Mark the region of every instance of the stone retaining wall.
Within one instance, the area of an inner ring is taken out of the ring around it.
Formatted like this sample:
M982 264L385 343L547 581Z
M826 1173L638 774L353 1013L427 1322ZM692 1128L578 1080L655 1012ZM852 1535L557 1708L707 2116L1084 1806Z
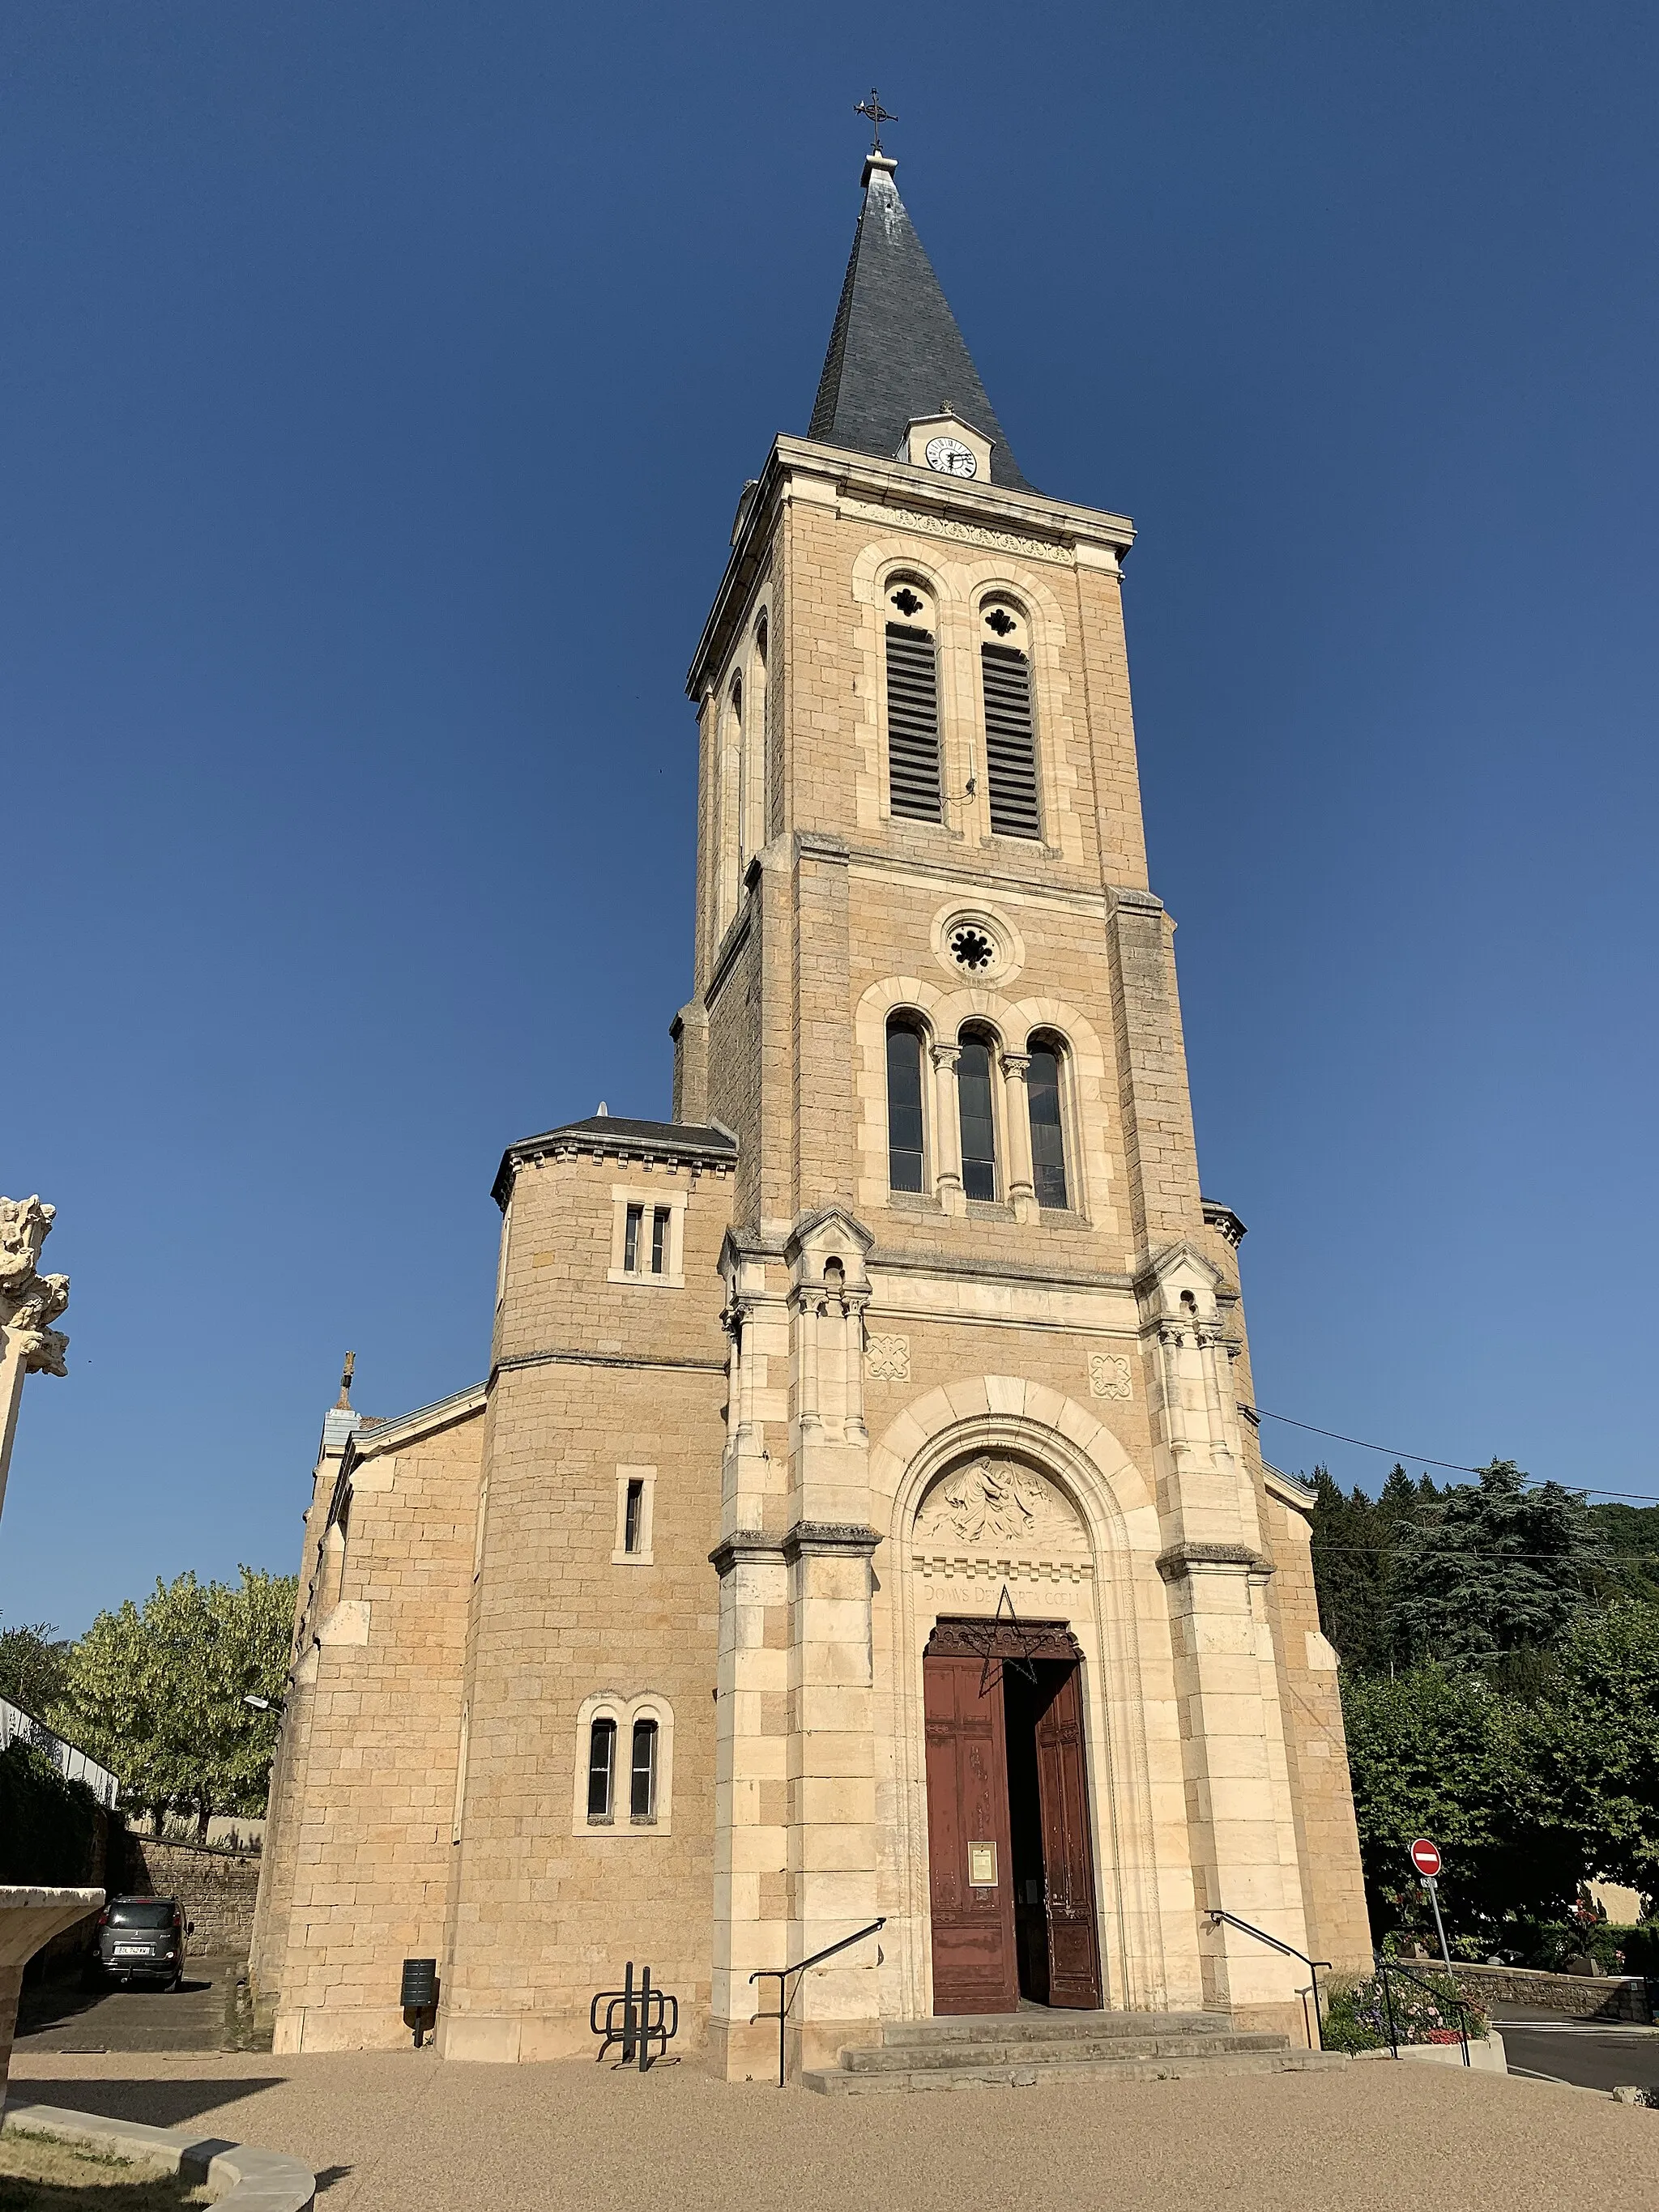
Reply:
M1516 1967L1494 1967L1459 1962L1451 1970L1462 1994L1487 2008L1507 2002L1547 2008L1577 2018L1648 2023L1651 2018L1645 1982L1639 1977L1593 1977L1561 1974ZM1445 1971L1437 1962L1414 1962L1417 1972Z
M246 1957L250 1945L260 1861L257 1855L234 1855L195 1845L128 1833L125 1887L131 1892L180 1898L186 1919L196 1923L186 1944L187 1955L218 1954Z

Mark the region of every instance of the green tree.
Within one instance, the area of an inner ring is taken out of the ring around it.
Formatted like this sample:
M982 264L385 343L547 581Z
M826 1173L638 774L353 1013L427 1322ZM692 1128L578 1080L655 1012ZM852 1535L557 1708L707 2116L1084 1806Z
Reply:
M40 1622L0 1628L0 1694L40 1720L50 1722L51 1711L63 1695L68 1675L67 1646L58 1641L58 1632L52 1624Z
M1659 1607L1622 1599L1599 1613L1581 1615L1568 1629L1561 1645L1553 1692L1540 1717L1547 1781L1577 1838L1584 1872L1629 1884L1651 1898L1659 1889Z
M1550 1482L1533 1487L1513 1462L1495 1460L1480 1472L1477 1484L1454 1486L1418 1504L1395 1534L1390 1595L1396 1646L1416 1660L1490 1660L1504 1653L1553 1647L1588 1600L1606 1591L1610 1560L1609 1548L1583 1496Z
M1589 1510L1608 1544L1616 1584L1623 1595L1651 1604L1659 1603L1659 1504L1643 1507L1612 1501L1595 1504Z
M1395 1675L1341 1674L1340 1686L1369 1905L1376 1935L1396 1929L1428 1932L1428 1907L1408 1858L1410 1842L1426 1834L1440 1845L1445 1860L1442 1893L1449 1929L1482 1950L1502 1939L1516 1916L1540 1920L1559 1917L1571 1907L1585 1871L1582 1847L1553 1791L1534 1708L1495 1689L1479 1672L1431 1665Z
M128 1600L117 1611L102 1613L70 1651L69 1686L62 1709L77 1742L117 1772L129 1794L159 1814L167 1809L193 1811L204 1838L215 1812L261 1813L288 1661L296 1582L242 1567L240 1585L200 1584L191 1571L157 1587L141 1608ZM248 1705L249 1693L269 1700L269 1711Z

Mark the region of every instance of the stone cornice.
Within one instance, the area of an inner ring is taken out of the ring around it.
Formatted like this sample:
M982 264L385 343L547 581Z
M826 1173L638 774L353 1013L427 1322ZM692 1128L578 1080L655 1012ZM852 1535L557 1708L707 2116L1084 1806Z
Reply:
M1002 1261L983 1261L952 1251L922 1253L878 1244L868 1254L866 1263L868 1270L920 1273L941 1277L964 1276L988 1282L1005 1281L1061 1289L1096 1289L1131 1291L1135 1279L1125 1273L1032 1267ZM951 1319L970 1319L972 1316L951 1316Z
M757 1529L735 1532L722 1540L708 1556L722 1580L737 1565L757 1561L779 1560L782 1555L783 1538L776 1534Z
M715 1374L724 1376L728 1371L726 1361L665 1357L653 1358L598 1352L577 1349L559 1349L527 1352L500 1358L492 1368L487 1387L493 1389L499 1376L503 1373L548 1364L570 1364L623 1370L644 1370Z
M698 702L714 678L761 576L781 507L790 495L810 497L831 512L844 500L854 502L857 517L894 530L905 528L993 545L1033 557L1115 572L1134 538L1133 525L1127 517L987 482L940 477L925 468L780 434L741 514L730 557L687 675L686 694Z
M1184 1541L1169 1547L1157 1557L1156 1565L1160 1576L1169 1583L1186 1578L1196 1570L1231 1568L1255 1574L1271 1575L1273 1570L1271 1559L1243 1545Z
M871 1557L883 1539L878 1532L865 1524L801 1521L781 1534L760 1529L734 1532L724 1538L708 1556L722 1578L736 1565L745 1562L778 1560L793 1565L803 1557L842 1556Z
M793 1563L804 1556L854 1555L869 1559L882 1540L879 1533L866 1524L801 1521L793 1525L782 1538L781 1551L786 1562Z

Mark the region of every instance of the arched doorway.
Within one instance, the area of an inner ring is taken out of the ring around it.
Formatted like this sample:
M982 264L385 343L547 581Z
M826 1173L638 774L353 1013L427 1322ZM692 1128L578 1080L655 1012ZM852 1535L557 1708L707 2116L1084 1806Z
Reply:
M1099 2008L1102 1992L1084 1719L1082 1656L1066 1623L1019 1621L1009 1612L1006 1619L939 1619L923 1657L933 2002L935 2014L993 2014L1016 2010L1022 2002L1071 2009Z
M1020 1619L1005 1580L986 1613L937 1612L922 1656L933 2009L937 2014L1006 2013L1024 2002L1073 2008L1098 2008L1103 1994L1085 1721L1083 1651L1066 1619ZM947 1469L926 1493L916 1517L917 1540L1001 1554L1016 1584L1021 1580L1017 1561L1039 1555L1053 1563L1086 1549L1087 1536L1070 1500L1048 1475L1019 1457L984 1451Z

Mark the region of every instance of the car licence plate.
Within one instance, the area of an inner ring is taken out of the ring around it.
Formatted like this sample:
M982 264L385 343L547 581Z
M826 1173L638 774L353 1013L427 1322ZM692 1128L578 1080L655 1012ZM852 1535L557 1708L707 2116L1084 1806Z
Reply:
M144 1944L118 1944L113 1947L113 1955L118 1956L153 1956L152 1946Z

